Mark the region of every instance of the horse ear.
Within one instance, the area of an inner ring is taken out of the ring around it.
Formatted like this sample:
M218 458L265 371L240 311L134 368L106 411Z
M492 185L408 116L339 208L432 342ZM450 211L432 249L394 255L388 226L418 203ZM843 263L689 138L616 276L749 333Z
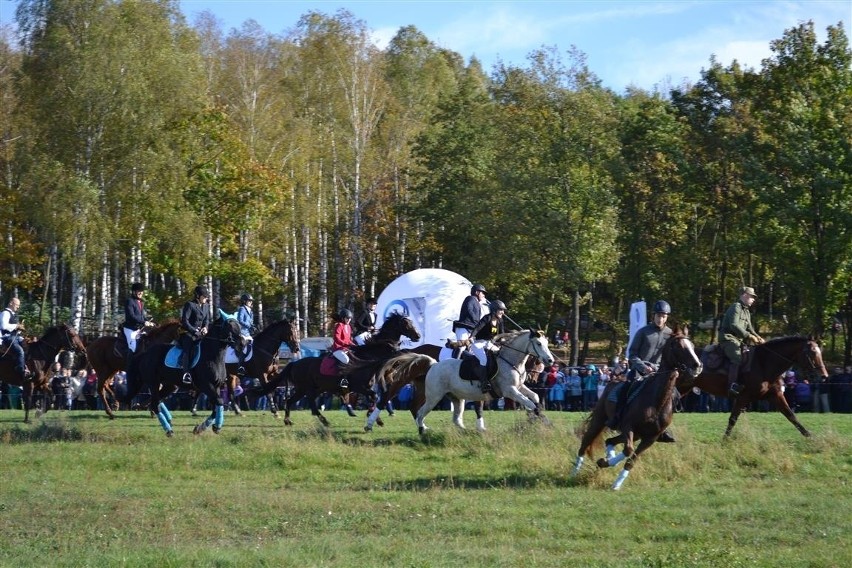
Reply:
M225 312L220 308L218 309L220 316L220 318L227 320L234 319L236 319L236 313L232 314L229 314Z

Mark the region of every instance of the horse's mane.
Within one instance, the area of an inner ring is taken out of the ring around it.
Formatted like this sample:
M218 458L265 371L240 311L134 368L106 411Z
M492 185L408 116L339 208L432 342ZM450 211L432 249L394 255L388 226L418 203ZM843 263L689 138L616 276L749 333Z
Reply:
M179 320L172 318L165 321L159 325L152 329L147 334L149 339L153 340L158 338L163 335L171 329L175 327L180 325Z
M777 347L786 345L790 343L804 343L810 340L807 337L799 335L793 336L784 336L770 339L766 341L766 343L757 346L756 349L762 346L773 347Z
M515 331L512 331L499 334L493 337L491 341L496 345L503 345L511 341L522 334L527 333L533 333L529 330L519 330Z

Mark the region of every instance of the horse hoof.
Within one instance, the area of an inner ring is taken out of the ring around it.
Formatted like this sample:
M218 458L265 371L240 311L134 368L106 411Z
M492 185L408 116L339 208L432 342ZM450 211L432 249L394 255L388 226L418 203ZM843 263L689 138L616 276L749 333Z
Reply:
M166 435L169 439L170 438L174 436L174 432L172 430L168 430L167 432L166 430Z
M596 463L598 468L604 469L609 467L609 464L606 459L602 458L599 458Z
M377 418L376 420L376 424L380 427L384 427L385 424L384 423L381 418Z
M197 416L197 412L194 408L192 411L191 409L191 416L195 417Z
M221 427L218 427L214 425L212 428L213 433L215 434L219 434L221 430Z
M201 425L196 425L193 430L193 434L198 435L202 433L203 432L203 428L202 430Z
M374 429L370 426L364 426L364 431L367 432L372 432L373 430Z
M292 421L288 418L287 417L284 421L284 424L287 426L291 426L293 425Z
M350 417L357 417L357 414L351 408L347 408L347 412Z

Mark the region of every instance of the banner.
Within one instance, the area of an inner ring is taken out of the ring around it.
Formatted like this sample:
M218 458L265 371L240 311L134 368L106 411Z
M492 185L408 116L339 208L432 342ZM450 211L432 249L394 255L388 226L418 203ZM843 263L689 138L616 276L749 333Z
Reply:
M647 324L646 301L641 301L639 302L635 302L631 305L629 321L629 337L627 347L625 353L625 359L627 359L631 343L637 331Z

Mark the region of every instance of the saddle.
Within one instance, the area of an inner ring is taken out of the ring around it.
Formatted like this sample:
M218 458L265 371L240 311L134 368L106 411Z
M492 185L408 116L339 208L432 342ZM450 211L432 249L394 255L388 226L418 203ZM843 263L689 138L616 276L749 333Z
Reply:
M700 354L700 359L706 371L727 374L729 368L732 364L725 355L721 345L717 344L713 344L705 347ZM746 372L750 369L752 361L752 351L745 346L742 350L743 357L740 369L740 373Z
M237 356L236 351L232 346L227 346L225 354L225 364L235 364L240 362ZM252 359L253 353L253 342L250 342L246 347L245 352L245 356L244 360L246 364Z
M177 369L181 369L183 368L180 362L183 351L178 345L175 345L170 348L165 357L164 363L166 367ZM201 348L199 343L194 346L193 353L191 357L190 368L194 368L197 364L200 358L200 352Z
M340 362L332 355L326 355L321 361L319 370L320 374L329 377L336 377L340 375Z
M489 381L495 377L497 373L497 363L496 356L488 351L486 354L487 365L483 366L479 363L479 359L475 355L466 352L462 354L459 375L461 379L469 381L477 381L481 383L484 381Z

